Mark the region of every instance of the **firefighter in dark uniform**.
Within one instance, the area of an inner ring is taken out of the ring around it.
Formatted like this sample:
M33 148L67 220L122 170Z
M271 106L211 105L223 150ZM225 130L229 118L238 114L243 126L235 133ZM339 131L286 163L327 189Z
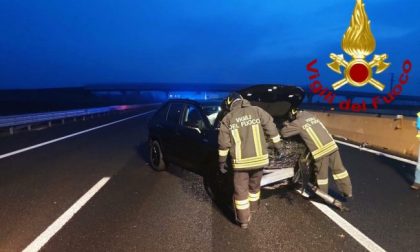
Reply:
M228 154L230 154L232 160L234 191L233 199L235 208L236 218L242 228L247 228L251 217L251 212L255 212L258 207L260 196L260 184L263 173L263 168L269 164L267 144L265 136L269 137L277 150L280 148L280 136L271 116L265 111L259 107L253 106L248 101L244 99L237 93L232 93L226 100L226 106L229 111L221 121L220 126L218 139L219 147L219 157L220 169L223 170L225 166Z
M341 193L346 197L352 197L352 186L349 175L343 164L338 150L338 146L321 121L309 112L292 109L289 113L289 122L284 123L284 127L280 131L282 137L290 137L299 134L309 149L315 162L316 181L319 189L328 194L328 167L330 167L332 171L334 179Z

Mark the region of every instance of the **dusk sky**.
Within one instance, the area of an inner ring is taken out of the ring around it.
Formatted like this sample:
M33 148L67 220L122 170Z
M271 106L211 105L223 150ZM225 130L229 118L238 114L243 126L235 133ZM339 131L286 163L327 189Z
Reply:
M305 86L309 84L306 66L312 59L318 58L317 68L321 71L320 81L327 86L343 77L326 68L330 53L342 54L341 39L349 24L356 0L325 0L321 1L271 0L264 1L236 0L211 1L171 0L90 0L56 1L0 0L0 84L0 88L28 88L77 86L94 83L154 82L193 83L285 83ZM417 66L420 61L420 0L365 0L366 9L376 41L376 50L368 59L375 54L387 53L392 66L375 78L387 85L392 72L398 81L404 59L410 59L413 64L409 83L405 85L404 94L420 94L420 72ZM369 86L363 91L376 91ZM361 90L349 86L347 90ZM345 55L348 61L351 56Z

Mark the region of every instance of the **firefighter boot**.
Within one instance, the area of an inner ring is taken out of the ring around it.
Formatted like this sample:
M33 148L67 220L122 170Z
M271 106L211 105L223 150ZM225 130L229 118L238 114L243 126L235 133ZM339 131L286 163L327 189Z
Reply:
M259 208L260 204L260 200L256 200L258 201L250 201L250 210L251 214L253 214L257 212Z
M249 200L247 199L243 200L234 200L234 204L235 216L236 221L240 224L241 228L245 229L248 228L249 223L251 219L250 206Z

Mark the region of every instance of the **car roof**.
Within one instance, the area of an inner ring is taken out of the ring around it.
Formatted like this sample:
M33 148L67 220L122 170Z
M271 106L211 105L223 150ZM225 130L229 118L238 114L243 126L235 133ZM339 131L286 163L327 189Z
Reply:
M236 91L246 99L250 101L252 105L261 107L274 117L282 117L286 116L289 110L293 108L298 108L305 96L304 90L298 86L292 86L276 84L258 84ZM194 104L201 107L206 106L218 106L221 104L221 100L201 100L181 99L172 99L167 102L171 103L176 102Z
M171 99L167 101L169 102L167 103L184 103L193 104L199 106L218 106L220 105L222 101L217 99L213 100L201 100L183 99Z

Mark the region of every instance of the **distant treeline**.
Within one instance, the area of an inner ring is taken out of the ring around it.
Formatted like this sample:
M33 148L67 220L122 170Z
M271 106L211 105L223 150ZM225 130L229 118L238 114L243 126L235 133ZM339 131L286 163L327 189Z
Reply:
M152 92L118 92L100 93L82 88L55 88L53 89L15 90L0 90L0 116L18 114L43 112L76 109L85 108L106 106L126 104L137 104L153 102L163 99Z

